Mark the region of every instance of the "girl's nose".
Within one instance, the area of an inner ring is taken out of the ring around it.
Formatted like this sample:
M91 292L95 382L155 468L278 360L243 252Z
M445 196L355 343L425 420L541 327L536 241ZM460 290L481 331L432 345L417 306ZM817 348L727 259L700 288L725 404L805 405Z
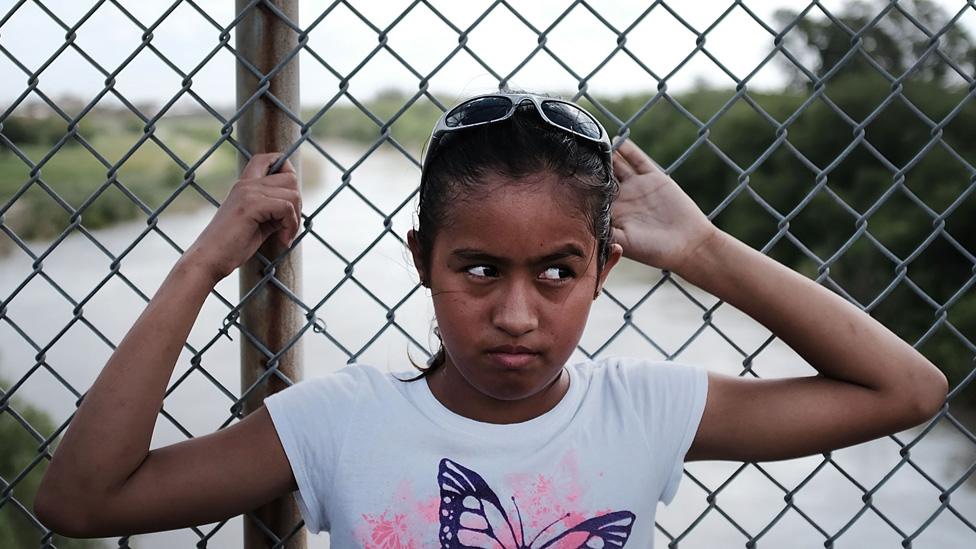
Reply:
M518 337L535 330L538 326L538 317L533 298L534 290L531 282L524 282L514 281L503 289L497 303L493 310L493 324L511 337Z

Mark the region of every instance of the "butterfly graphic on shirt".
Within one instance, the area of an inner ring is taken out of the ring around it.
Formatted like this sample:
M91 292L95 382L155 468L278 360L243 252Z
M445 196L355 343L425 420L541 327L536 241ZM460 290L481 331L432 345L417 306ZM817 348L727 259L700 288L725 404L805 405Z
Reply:
M480 548L525 549L543 549L551 547L575 547L579 549L622 548L628 540L635 517L631 511L616 511L585 520L555 536L541 546L533 545L542 533L565 517L558 519L539 532L530 542L526 543L521 515L514 497L512 497L518 516L520 536L516 536L514 528L496 494L479 474L447 458L442 458L439 465L438 480L441 496L439 512L440 523L439 538L442 549Z

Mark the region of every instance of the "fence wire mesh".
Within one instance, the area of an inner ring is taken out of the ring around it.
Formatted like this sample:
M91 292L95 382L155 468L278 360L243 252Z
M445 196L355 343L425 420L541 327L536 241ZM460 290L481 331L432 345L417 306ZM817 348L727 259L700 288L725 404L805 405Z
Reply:
M960 1L932 17L932 3L890 1L844 7L817 1L764 18L749 2L729 2L718 10L674 2L650 1L623 19L594 1L566 1L542 10L503 0L472 4L464 18L455 4L422 0L384 5L383 16L352 0L319 5L308 22L291 21L270 1L254 0L243 12L218 17L205 1L176 0L148 18L113 0L55 8L56 1L18 0L0 16L0 75L18 88L0 115L0 225L8 253L0 287L4 376L13 374L0 393L4 449L16 438L29 439L30 455L10 453L11 468L0 475L0 521L29 523L40 546L55 546L55 536L34 518L27 489L34 486L82 395L165 274L140 270L141 261L164 270L185 250L227 190L219 182L233 177L227 158L251 155L235 138L235 123L259 99L269 100L299 127L301 137L285 153L302 150L307 188L300 243L307 263L303 296L287 292L307 321L294 340L305 338L311 371L359 361L402 364L407 352L430 354L429 299L405 267L404 234L411 224L421 144L411 122L426 130L453 101L434 91L440 78L458 66L498 87L516 86L543 63L555 68L573 99L593 108L617 137L642 137L649 123L661 140L649 153L695 197L711 219L734 233L752 219L751 244L784 260L874 315L925 319L897 332L945 371L955 368L945 407L924 427L875 441L868 466L843 460L843 450L794 461L789 471L776 463L742 463L719 469L690 464L675 508L658 514L658 534L667 546L754 546L793 530L790 546L842 546L868 523L878 546L946 547L976 540L972 494L976 438L953 407L973 402L976 261L971 225L976 156L958 122L974 110L976 50L959 45L965 24L976 19L974 0ZM734 310L667 272L652 276L626 271L608 284L578 350L580 358L620 352L708 364L731 374L764 376L813 371L768 333L746 324ZM207 433L241 419L241 402L272 375L294 383L277 370L277 354L240 324L238 312L251 295L235 299L235 280L224 280L213 292L182 354L160 414L153 446ZM270 9L297 35L298 45L285 61L301 59L304 80L334 91L330 98L295 112L274 96L268 84L285 63L265 75L237 53L231 41L243 16L251 9ZM220 80L207 69L221 61L242 65L261 81L259 91L230 111L202 92L198 82ZM745 21L766 45L759 62L744 64L712 46L710 40L728 20ZM129 69L149 59L173 93L161 106L127 98L123 83ZM44 90L46 76L83 67L101 88L88 99L61 100ZM262 350L269 368L253 386L235 391L235 335ZM43 18L57 40L26 61L25 45L7 39L28 11ZM704 59L724 83L723 93L672 92L672 83ZM622 98L593 92L611 66L622 62L648 92ZM373 95L375 90L356 81L381 61L414 83L413 91ZM655 43L675 61L668 65L637 46L661 20L685 32L683 45ZM188 52L159 42L191 18L196 32L209 35L209 50ZM772 67L792 75L789 99L777 102L751 85ZM908 154L893 158L876 123L897 117L898 129L915 136ZM335 44L320 38L339 14L373 45ZM127 129L108 132L133 137L121 147L89 125L108 104ZM227 521L182 532L197 546L220 543ZM799 127L819 121L834 149L812 153ZM25 228L43 204L60 212L46 238ZM99 171L98 183L80 194L67 184L83 164ZM55 421L44 421L15 396L41 394ZM563 28L572 28L569 39L592 43L584 60L561 49ZM84 35L108 10L117 29L114 38ZM872 221L892 218L907 237L894 243ZM947 181L918 181L915 170L930 161ZM854 66L867 75L854 89L837 85ZM104 218L138 220L123 230L94 228ZM265 283L278 285L273 267L283 258L265 258ZM89 43L114 40L110 55L93 55ZM907 492L884 492L909 472L913 482ZM804 503L803 497L830 475L835 482ZM153 188L133 166L162 173ZM417 62L414 41L439 57ZM892 27L913 38L911 42L888 41ZM945 110L929 109L934 94L952 104ZM518 55L504 59L492 44L502 42ZM264 527L270 547L287 542ZM955 458L939 452L949 443L961 451ZM48 143L31 141L53 126ZM736 499L735 490L751 492L753 500ZM720 532L722 538L697 538L704 531ZM905 512L906 497L922 503ZM776 163L793 171L765 172ZM939 446L925 449L939 430Z

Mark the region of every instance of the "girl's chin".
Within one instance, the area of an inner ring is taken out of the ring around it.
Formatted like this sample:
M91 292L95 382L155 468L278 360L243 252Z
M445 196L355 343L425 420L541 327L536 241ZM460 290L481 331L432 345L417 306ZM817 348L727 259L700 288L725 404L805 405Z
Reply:
M562 364L554 365L548 359L547 355L538 354L497 356L502 353L483 353L464 362L465 367L454 366L454 370L473 388L479 392L494 399L511 401L529 398L546 389L549 384L558 380Z
M511 401L523 400L534 397L546 389L548 376L538 376L538 370L534 370L530 373L527 369L499 369L492 375L479 377L479 384L476 388L485 395L498 400Z

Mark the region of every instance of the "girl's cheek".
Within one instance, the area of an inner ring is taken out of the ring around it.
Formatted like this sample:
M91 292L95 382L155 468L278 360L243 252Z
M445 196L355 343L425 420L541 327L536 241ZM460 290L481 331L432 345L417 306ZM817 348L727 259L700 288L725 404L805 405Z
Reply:
M550 292L545 296L554 310L562 311L562 314L578 314L581 309L584 313L588 311L593 299L595 288L594 284L585 278L581 278L570 283L563 287Z
M452 291L442 293L435 304L439 316L447 316L460 319L477 317L486 306L486 300L465 291Z

